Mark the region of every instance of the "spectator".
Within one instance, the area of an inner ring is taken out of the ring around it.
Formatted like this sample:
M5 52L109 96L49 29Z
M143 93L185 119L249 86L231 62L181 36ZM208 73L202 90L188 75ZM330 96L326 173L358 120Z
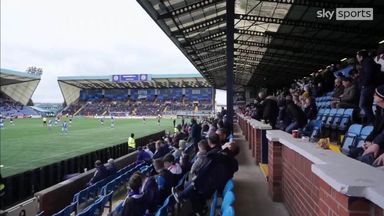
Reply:
M138 147L137 159L136 162L137 164L142 162L145 161L150 161L152 159L151 155L140 146L141 147Z
M344 87L344 90L342 95L340 95L340 97L338 101L337 100L332 103L332 106L336 108L353 108L357 107L357 104L358 94L356 85L353 84L353 82L352 78L348 77L343 77L342 79L342 83Z
M220 128L216 130L216 134L218 135L220 142L220 146L224 144L228 141L227 138L227 133L225 129L224 128Z
M222 191L227 181L232 178L234 174L238 169L238 163L234 156L238 154L239 150L238 146L233 143L227 144L225 149L220 151L208 153L206 162L202 166L197 174L196 178L182 191L178 191L172 187L172 193L174 196L176 201L179 202L186 199L191 199L192 207L194 211L195 215L204 215L206 199L211 197L215 190Z
M380 85L382 86L377 87L375 91L374 100L378 107L376 111L376 120L374 124L374 128L370 135L366 138L365 143L363 146L364 151L363 156L370 154L373 154L373 158L375 158L373 165L381 166L384 165L384 109L384 85Z
M95 162L95 166L96 170L93 177L91 179L88 184L88 185L92 185L101 180L107 177L108 176L108 172L106 168L99 159Z
M125 216L142 216L145 214L146 208L146 203L144 198L144 194L140 191L142 186L142 177L138 174L134 173L130 178L128 184L129 189L127 198L125 199L123 207L123 211L122 215Z
M306 114L308 120L312 120L316 119L317 115L317 110L318 112L314 98L310 97L306 97L304 101L304 106L303 104L305 114Z
M176 148L173 154L173 155L176 159L180 158L183 151L185 150L186 146L186 141L184 140L180 140L178 145L176 146L179 148Z
M338 76L335 80L335 85L332 97L334 98L334 100L340 99L338 98L343 94L344 88L344 86L342 84L342 77Z
M108 175L113 175L117 173L117 169L115 165L114 159L110 158L107 162L107 164L106 168L108 172Z
M155 144L156 150L153 156L153 159L156 159L164 156L169 152L169 148L160 140L158 140Z
M187 136L182 129L182 127L179 123L179 125L177 125L178 132L176 132L174 137L173 140L174 143L179 143L180 140L184 140Z
M265 120L266 123L271 125L271 126L274 130L276 127L276 123L279 112L279 108L277 103L277 99L276 98L272 96L267 96L263 103L263 108L262 119Z
M163 203L167 196L171 195L171 188L176 185L175 184L174 177L172 173L164 167L164 163L162 159L157 159L153 161L153 166L156 173L157 173L156 180L158 186L159 194L158 198L159 202L159 203Z
M201 133L201 137L203 138L207 138L207 137L209 130L209 125L207 124L203 124Z
M191 136L193 144L196 150L197 153L197 143L200 141L201 137L201 130L202 130L200 126L197 122L196 119L192 118L191 123L192 123L191 128Z
M293 102L291 99L291 97L287 97L286 100L286 113L291 122L285 129L286 132L291 133L293 129L294 130L305 127L307 120L306 114L304 112L300 107L293 103Z
M370 57L367 50L361 50L357 52L356 57L358 61L362 67L362 71L361 71L359 83L361 88L359 106L364 112L366 119L368 124L373 123L374 119L374 115L372 109L374 90L375 92L375 73L377 72L378 68L372 57Z
M151 149L151 145L153 145L153 143L151 142L148 144L147 144L144 150L146 152L150 155L151 159L153 157L153 153Z
M183 175L188 172L190 171L191 167L191 163L189 155L184 151L183 152L180 158L179 162L183 172Z
M164 158L163 160L165 169L168 169L174 176L174 182L176 183L182 176L183 171L179 163L176 163L175 160L174 156L171 154L167 154Z
M198 147L199 151L198 151L196 156L197 158L195 162L193 164L191 168L191 174L196 175L196 174L204 163L205 163L208 150L209 150L208 142L205 140L201 140L200 142L199 140Z
M220 137L215 133L213 132L209 134L208 137L209 152L211 151L216 152L220 150L221 150Z

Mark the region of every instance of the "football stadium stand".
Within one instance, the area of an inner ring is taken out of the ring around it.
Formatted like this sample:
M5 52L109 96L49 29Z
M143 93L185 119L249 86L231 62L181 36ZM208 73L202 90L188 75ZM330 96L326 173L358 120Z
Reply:
M39 115L32 107L27 106L32 96L40 81L40 75L21 72L5 69L0 69L0 84L1 88L0 95L0 115L6 118L9 117L22 117L34 115Z
M100 116L104 115L123 116L147 116L168 115L174 115L200 112L209 113L212 111L214 99L214 92L208 83L204 78L197 74L163 75L132 74L130 75L116 75L96 77L59 77L58 82L66 102L67 106L62 112L67 113L85 116ZM141 78L136 80L134 78Z

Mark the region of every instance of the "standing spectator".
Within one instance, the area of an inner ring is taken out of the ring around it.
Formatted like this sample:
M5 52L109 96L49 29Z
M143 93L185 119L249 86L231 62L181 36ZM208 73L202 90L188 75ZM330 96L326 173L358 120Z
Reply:
M106 168L103 163L99 160L98 159L95 163L95 166L96 170L93 177L91 179L88 184L88 185L92 185L101 180L107 177L108 176L108 172Z
M185 150L186 146L186 141L184 140L180 140L177 146L178 148L175 147L175 152L174 150L173 156L177 159L181 157L183 151Z
M362 71L361 71L359 83L361 87L360 100L359 105L362 110L363 110L368 124L373 123L374 119L374 116L372 108L374 91L375 91L375 75L376 71L378 68L372 57L370 57L368 51L366 50L360 50L359 52L358 50L356 57L358 61L361 65L362 67Z
M191 123L192 123L191 128L191 136L193 144L196 150L197 153L197 144L201 139L201 130L202 130L200 126L197 122L196 119L192 118Z
M122 216L142 216L145 214L146 208L146 203L144 198L144 194L140 192L142 185L142 177L138 174L134 173L130 178L128 184L129 189L127 198L126 198L124 202L124 206Z
M277 103L277 99L276 98L272 96L267 96L263 103L263 109L262 120L263 118L268 125L269 123L274 130L276 127L276 123L279 112L279 108Z

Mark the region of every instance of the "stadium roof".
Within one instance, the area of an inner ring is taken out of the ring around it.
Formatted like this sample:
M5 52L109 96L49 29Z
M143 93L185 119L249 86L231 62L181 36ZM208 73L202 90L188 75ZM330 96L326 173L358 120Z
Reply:
M16 101L26 105L32 96L40 81L41 76L37 74L33 74L6 69L0 68L0 81L1 91Z
M141 76L144 74L127 74L125 75L119 75L97 76L78 76L58 77L58 82L64 98L67 104L73 103L79 98L81 89L135 89L158 88L194 88L211 87L208 81L199 74L146 74L146 80L130 81L122 81L119 79L118 81L114 80L115 76Z
M293 79L307 75L341 59L350 56L354 56L356 51L363 48L369 49L377 47L379 41L384 40L384 1L364 0L341 0L337 1L325 0L261 0L255 1L239 0L235 2L234 29L234 80L236 85L266 85L276 87L290 83ZM226 88L226 35L227 31L226 20L226 0L166 0L137 0L152 18L205 78L216 88ZM337 21L324 18L317 18L317 10L334 10L339 7L350 8L374 8L374 17L372 21Z

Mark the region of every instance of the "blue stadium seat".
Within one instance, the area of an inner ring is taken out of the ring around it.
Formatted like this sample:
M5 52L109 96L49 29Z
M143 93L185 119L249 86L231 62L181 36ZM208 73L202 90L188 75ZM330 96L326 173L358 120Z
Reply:
M171 195L167 197L163 204L160 208L156 213L155 216L167 216L168 214L168 208L174 203L174 199L173 195Z
M374 127L372 126L365 126L361 131L359 136L358 139L357 147L362 147L363 143L364 145L365 140L372 131Z
M228 206L224 211L222 215L223 216L234 216L235 214L234 210L232 206Z
M320 120L313 120L310 122L312 129L312 130L309 137L311 142L315 142L320 138L322 130L322 121Z
M345 155L346 154L349 152L350 148L356 146L357 142L357 139L362 129L362 125L358 124L354 124L350 126L348 130L344 136L342 144L342 151Z
M216 214L216 210L218 197L218 193L216 190L215 192L212 199L210 207L210 216L215 216Z
M325 124L327 120L329 114L331 110L332 109L325 109L325 110L323 114L321 120L323 125L324 124Z
M326 120L324 125L326 128L330 128L336 115L337 111L337 109L331 109Z
M76 215L79 216L94 216L95 214L96 209L96 205L93 204L84 209L78 214ZM103 197L99 198L99 199L103 199L101 198Z
M323 115L324 115L325 111L325 109L320 109L318 113L317 112L317 116L316 120L321 120Z
M222 203L221 210L223 213L225 209L230 206L234 203L235 199L234 193L232 191L228 191L225 195Z
M352 120L353 109L346 109L344 112L344 113L339 125L338 130L342 131L346 131L349 125L351 124Z
M336 129L337 129L341 121L345 111L345 109L338 109L335 116L331 126L331 128L335 130Z
M223 198L227 192L232 190L234 187L234 183L232 179L228 180L223 190L223 194L222 192Z
M70 204L60 211L52 215L55 216L69 216L73 213L71 212L75 212L76 215L77 209L77 203L74 202Z

